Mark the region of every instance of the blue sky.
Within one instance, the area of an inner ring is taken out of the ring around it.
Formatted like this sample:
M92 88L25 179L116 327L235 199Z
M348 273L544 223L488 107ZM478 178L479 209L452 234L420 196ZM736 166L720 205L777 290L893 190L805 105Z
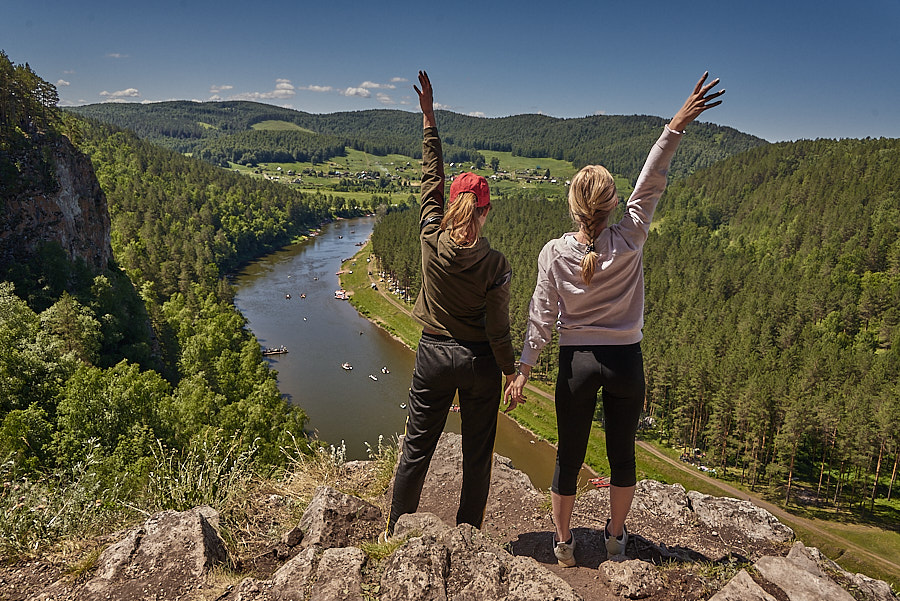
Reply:
M572 118L595 114L649 114L668 118L674 113L704 70L722 79L725 103L700 118L775 141L816 138L900 137L900 2L896 0L861 0L856 3L796 0L741 2L695 0L691 2L565 1L541 3L503 0L468 2L321 1L315 2L159 0L145 3L59 0L0 0L0 46L14 63L28 62L40 76L58 86L62 106L112 101L250 99L315 113L381 108L417 110L412 84L420 67L430 72L438 105L460 113L491 117L530 113Z

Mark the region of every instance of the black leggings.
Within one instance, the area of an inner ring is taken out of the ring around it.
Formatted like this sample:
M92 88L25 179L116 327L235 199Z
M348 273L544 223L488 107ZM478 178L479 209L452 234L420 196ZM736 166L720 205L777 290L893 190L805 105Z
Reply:
M645 396L645 383L640 342L629 345L562 346L559 350L559 370L556 387L555 400L559 439L555 470L551 491L561 495L574 495L577 490L577 478L585 457L591 427L596 409L598 391L602 388L602 399L605 422L607 456L610 466L610 482L612 486L627 487L636 484L635 448L635 435Z

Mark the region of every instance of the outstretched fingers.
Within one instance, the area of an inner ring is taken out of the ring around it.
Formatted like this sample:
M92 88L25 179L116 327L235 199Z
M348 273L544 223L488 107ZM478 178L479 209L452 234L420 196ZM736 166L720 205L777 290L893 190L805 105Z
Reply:
M697 82L693 90L682 107L675 115L670 123L670 128L676 131L683 131L684 127L705 111L721 104L722 100L715 100L725 93L725 89L712 91L720 82L719 77L707 83L707 79L709 75L707 70Z

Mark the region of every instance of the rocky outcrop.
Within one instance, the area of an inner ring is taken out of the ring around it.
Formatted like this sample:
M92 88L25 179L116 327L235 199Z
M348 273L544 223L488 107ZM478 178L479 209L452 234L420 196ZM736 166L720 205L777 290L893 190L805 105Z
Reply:
M480 600L497 599L578 601L582 598L565 581L542 566L532 558L513 556L472 526L464 524L451 528L438 521L435 516L424 513L425 517L401 516L397 526L399 531L408 533L423 529L418 536L412 538L392 555L380 583L381 599L388 601L405 601L409 599L447 600L454 599Z
M302 534L301 543L304 547L313 545L328 548L345 546L355 541L373 538L384 528L385 524L379 509L363 500L343 494L330 487L324 486L317 488L313 498L303 516L298 527Z
M210 507L199 507L185 512L165 511L152 516L139 526L129 531L122 539L106 548L99 557L93 577L74 591L66 591L66 584L61 580L35 599L42 601L61 599L76 599L80 601L96 601L112 599L119 601L138 601L150 598L163 600L184 598L185 594L203 587L207 572L214 566L228 563L228 555L224 544L217 531L219 514Z
M49 189L29 189L9 197L3 194L0 215L0 267L30 258L41 245L50 242L58 243L71 260L82 259L96 270L105 269L112 255L110 239L110 220L106 198L96 177L89 159L74 148L67 138L61 136L45 141L44 155L50 155L56 185ZM30 165L23 165L22 169L29 169Z
M428 479L419 512L400 517L393 538L385 543L375 543L384 523L380 508L330 487L320 487L297 524L286 528L277 543L278 565L265 577L246 577L231 586L209 581L210 567L230 562L215 531L217 514L206 507L183 513L165 512L155 515L104 551L91 578L80 587L59 583L38 599L216 599L220 601L428 600L443 601L510 601L642 599L657 601L710 598L719 601L820 600L897 601L888 584L844 571L817 551L796 541L789 547L790 531L766 512L748 502L693 494L678 486L649 481L639 483L629 524L633 532L625 554L608 558L599 532L608 512L608 492L594 489L576 499L576 568L559 568L551 551L552 532L544 497L503 458L497 458L492 476L493 487L483 530L453 523L460 476L451 469L459 461L459 436L444 434L433 460L434 471L443 488ZM710 569L733 575L729 580L700 575ZM505 533L518 527L514 537Z

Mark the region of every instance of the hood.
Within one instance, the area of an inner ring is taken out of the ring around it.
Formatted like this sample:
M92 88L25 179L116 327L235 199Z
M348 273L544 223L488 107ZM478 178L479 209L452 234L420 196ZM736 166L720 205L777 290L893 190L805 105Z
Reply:
M462 247L454 243L446 231L441 231L438 239L437 250L437 262L446 272L451 273L461 272L467 270L480 261L490 252L491 248L487 239L481 236L472 247Z

